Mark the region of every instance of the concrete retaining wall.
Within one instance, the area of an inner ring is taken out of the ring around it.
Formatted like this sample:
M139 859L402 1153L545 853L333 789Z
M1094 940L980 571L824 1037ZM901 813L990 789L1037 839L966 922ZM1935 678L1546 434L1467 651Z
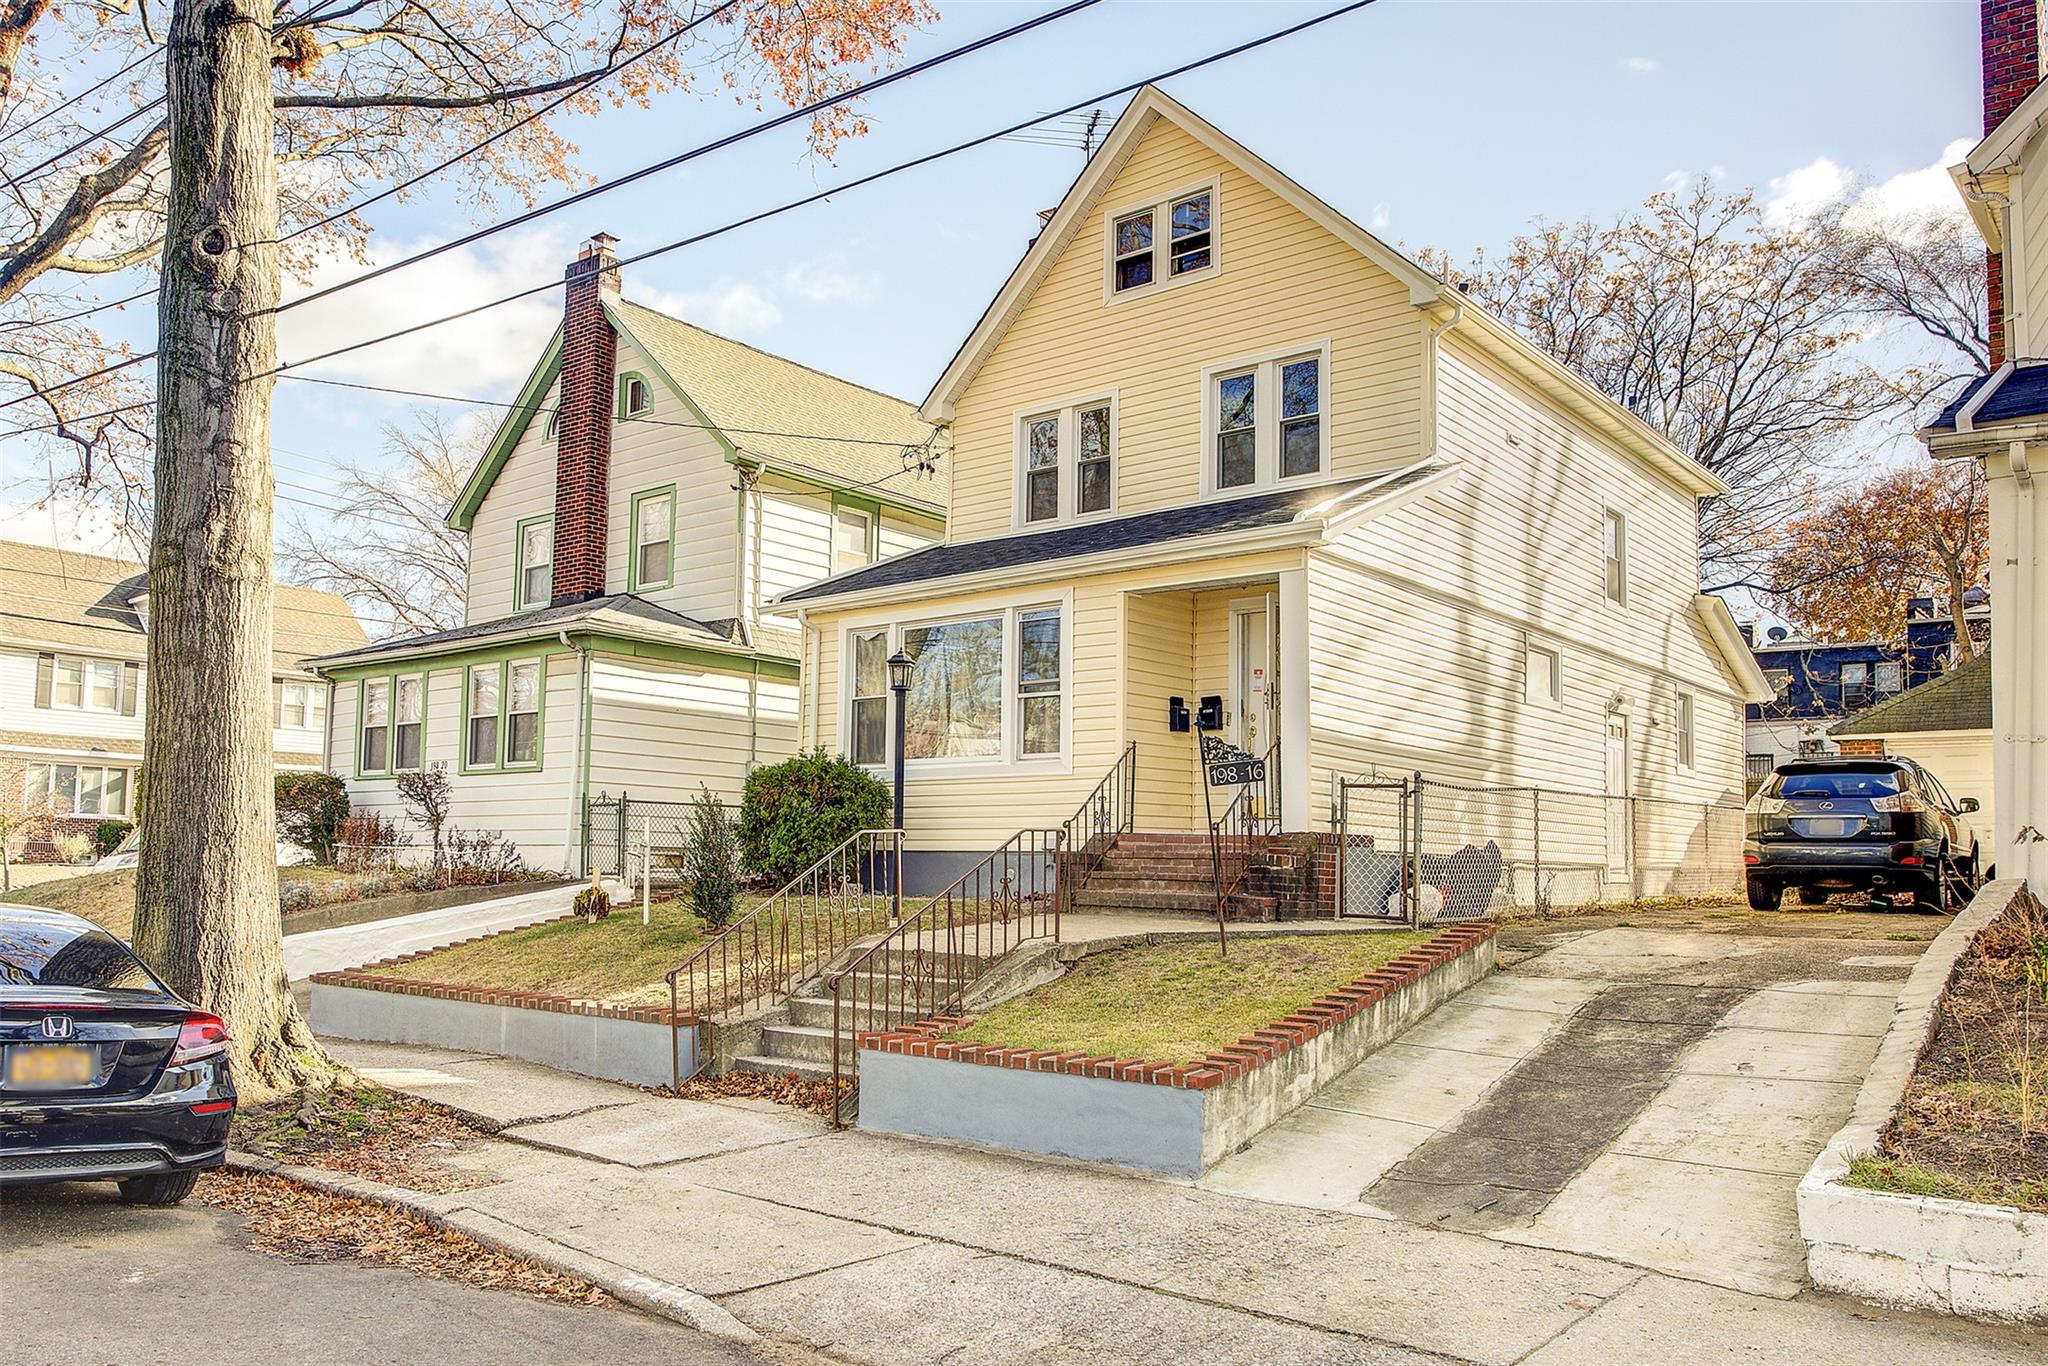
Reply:
M337 1038L431 1045L505 1055L592 1077L646 1086L668 1085L672 1079L671 1031L667 1023L333 984L316 978L312 986L312 1023L316 1033ZM682 1076L696 1071L696 1027L679 1030Z
M1924 952L1901 992L1894 1016L1846 1124L1838 1131L1799 1184L1797 1206L1810 1280L1818 1287L1896 1306L1933 1309L1974 1318L2048 1322L2048 1214L1935 1198L1867 1190L1843 1185L1853 1156L1874 1153L1939 1022L1939 1006L1959 959L1981 931L2025 892L2023 881L2012 879L1989 883Z
M967 1142L1184 1176L1198 1176L1495 966L1495 944L1487 928L1457 932L1416 950L1433 961L1426 971L1396 963L1225 1051L1236 1061L1213 1058L1184 1066L968 1047L933 1041L938 1030L862 1036L858 1122L861 1128Z

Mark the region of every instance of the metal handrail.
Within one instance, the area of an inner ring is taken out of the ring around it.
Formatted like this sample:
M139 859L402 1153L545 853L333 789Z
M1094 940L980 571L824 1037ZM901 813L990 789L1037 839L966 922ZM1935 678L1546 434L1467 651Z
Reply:
M1132 741L1064 827L1067 858L1056 888L1064 907L1070 907L1082 884L1100 865L1118 835L1134 831L1137 745Z
M672 1061L676 1086L681 1082L679 1033L684 1021L727 1018L755 1001L786 999L820 974L825 965L857 940L889 926L901 909L902 830L869 828L850 836L744 915L723 928L688 959L665 974L671 997Z
M1258 841L1278 825L1280 747L1277 740L1264 755L1265 775L1260 781L1242 785L1221 815L1211 822L1212 880L1219 919L1229 897L1234 894L1248 874L1259 847Z
M891 1028L955 1009L991 964L1022 943L1043 938L1060 939L1061 899L1056 892L1067 836L1063 827L1022 829L923 905L904 915L900 924L830 974L833 999L832 1070L835 1096L834 1125L844 1127L856 1095L854 1034Z

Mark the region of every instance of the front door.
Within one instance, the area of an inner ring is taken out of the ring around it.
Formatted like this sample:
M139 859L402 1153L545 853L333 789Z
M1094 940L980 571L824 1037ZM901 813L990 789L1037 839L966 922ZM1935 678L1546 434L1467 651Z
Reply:
M1607 722L1605 757L1606 831L1607 877L1609 881L1626 881L1629 875L1631 836L1627 721L1623 716L1611 715Z
M1236 712L1232 718L1233 743L1254 757L1263 757L1276 737L1275 721L1278 692L1273 668L1274 654L1271 625L1275 616L1270 594L1256 605L1233 605L1231 640L1233 658L1232 704Z

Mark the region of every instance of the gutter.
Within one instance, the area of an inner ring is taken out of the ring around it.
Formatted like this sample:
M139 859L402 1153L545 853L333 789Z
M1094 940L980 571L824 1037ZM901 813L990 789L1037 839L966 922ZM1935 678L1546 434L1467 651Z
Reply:
M1994 372L1987 381L1958 412L1955 422L1955 432L1960 436L1966 436L1974 431L1974 421L1977 414L2000 389L2015 371L2015 363L2008 358Z

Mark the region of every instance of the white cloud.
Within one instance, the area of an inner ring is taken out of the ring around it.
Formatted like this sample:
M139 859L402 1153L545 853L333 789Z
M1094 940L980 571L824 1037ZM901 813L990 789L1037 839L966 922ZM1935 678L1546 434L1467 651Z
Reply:
M80 552L139 559L141 548L125 536L111 510L61 496L39 500L29 499L0 501L0 539Z
M779 282L783 292L809 303L820 304L866 304L874 301L880 291L880 276L876 271L855 269L849 264L845 251L835 251L818 258L793 264L784 271Z
M778 328L791 310L871 305L881 296L882 280L878 272L853 265L857 252L838 249L745 279L723 274L706 287L676 291L640 291L636 296L649 306L712 330L745 339L758 339Z
M723 276L704 290L676 292L657 291L639 296L647 306L716 332L741 337L759 336L773 330L785 316L769 289L761 284Z
M1661 68L1661 63L1656 59L1644 56L1630 56L1622 59L1620 64L1625 72L1633 76L1642 77L1657 73Z
M1946 168L1963 159L1972 144L1967 138L1951 142L1930 165L1896 174L1881 182L1869 183L1824 156L1767 183L1765 211L1774 223L1792 223L1809 218L1823 207L1846 196L1852 200L1845 214L1852 223L1861 215L1895 220L1959 214L1964 210Z
M1391 206L1384 200L1374 205L1368 221L1369 230L1375 233L1383 233L1391 227Z

